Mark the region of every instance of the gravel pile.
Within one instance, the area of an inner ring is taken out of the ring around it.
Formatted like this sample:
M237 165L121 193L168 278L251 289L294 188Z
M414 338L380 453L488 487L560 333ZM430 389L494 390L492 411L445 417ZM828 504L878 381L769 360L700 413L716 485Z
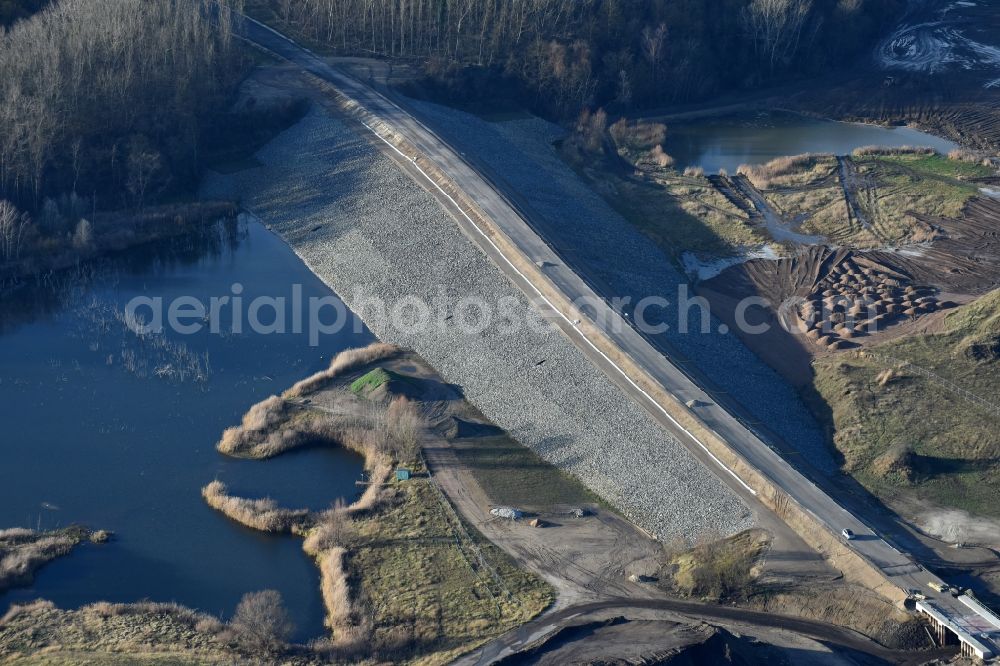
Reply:
M670 347L694 362L711 381L728 392L761 421L801 452L815 467L830 473L837 469L818 424L802 402L796 391L731 333L719 334L720 321L713 317L709 332L678 332L677 286L688 282L656 245L619 215L560 159L552 143L566 134L560 127L536 118L491 124L468 114L432 104L414 102L437 131L486 164L530 203L542 233L559 247L572 249L565 257L570 264L587 266L586 272L605 284L609 292L604 296L631 296L633 304L646 296L661 296L672 302L670 308L648 310L650 323L667 323L671 328L661 335ZM690 315L692 329L699 329L701 317L697 308Z
M494 325L475 335L460 329L454 316L442 326L410 331L399 329L365 299L377 295L392 304L412 295L434 304L442 319L454 313L457 301L469 295L523 318L531 307L523 296L462 232L436 201L361 137L324 111L313 110L304 120L264 148L257 156L264 166L235 174L207 178L205 197L237 196L262 220L283 236L319 277L329 284L381 339L412 348L432 364L447 381L455 383L493 421L548 460L572 473L642 526L662 538L693 538L706 532L730 534L752 526L754 518L745 504L604 376L561 333L522 328L513 332Z

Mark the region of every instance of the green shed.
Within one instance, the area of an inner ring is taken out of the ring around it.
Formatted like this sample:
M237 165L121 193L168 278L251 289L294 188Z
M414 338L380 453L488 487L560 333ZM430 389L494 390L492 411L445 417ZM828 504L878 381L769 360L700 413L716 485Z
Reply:
M397 481L405 481L411 479L411 472L409 469L400 467L396 471L396 477Z

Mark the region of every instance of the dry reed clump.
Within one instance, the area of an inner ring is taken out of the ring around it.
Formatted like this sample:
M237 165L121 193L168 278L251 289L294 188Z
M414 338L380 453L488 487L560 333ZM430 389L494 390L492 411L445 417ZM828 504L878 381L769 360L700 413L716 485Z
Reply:
M328 661L333 662L366 663L372 660L374 654L370 627L365 625L338 627L335 637L326 637L312 641L309 646L311 653ZM394 654L381 660L385 662L397 662L401 649Z
M20 528L17 527L0 530L0 541L22 539L35 536L36 532L33 530L26 528Z
M662 146L658 144L650 152L650 159L658 166L662 168L666 168L674 165L675 161L673 157L668 154L663 150Z
M427 421L416 404L402 396L396 398L390 403L385 412L386 431L385 435L386 449L385 453L392 455L397 461L411 461L418 458L422 436L427 427Z
M344 546L353 534L353 520L350 512L342 500L338 500L331 508L320 515L315 525L308 533L303 543L303 548L305 552L314 557L318 557L324 552L335 547Z
M990 168L995 166L992 158L988 155L984 153L972 151L965 149L955 149L946 154L949 160L975 164L985 167Z
M30 615L42 611L52 611L57 609L53 602L43 599L38 599L33 601L21 604L12 604L6 613L0 617L0 626L9 622L18 616L23 614Z
M291 532L293 528L309 519L309 511L304 509L292 509L280 508L272 498L251 499L228 495L226 484L216 479L202 489L202 496L211 507L221 512L228 517L245 526L268 532Z
M86 606L82 610L89 611L103 618L123 616L148 615L153 616L169 616L184 622L193 627L202 621L215 619L202 613L173 602L161 602L143 601L131 603L115 603L104 601L99 601Z
M319 557L319 565L321 577L321 592L327 612L325 622L326 626L336 632L339 628L350 627L353 623L353 610L350 598L350 593L345 562L347 552L344 547L336 546L323 552Z
M231 428L224 432L223 437L217 445L218 451L231 456L258 459L270 458L310 443L321 435L305 421L300 427L282 427L267 431L247 431L240 428Z
M263 448L279 450L282 446L292 446L294 437L279 430L272 430L276 425L287 417L289 407L283 399L277 396L270 397L252 406L244 416L240 425L226 429L217 445L219 451L228 455L253 455L253 457L268 457L263 455L255 455L263 452L256 450L263 444L267 445Z
M426 421L416 404L401 395L390 402L374 401L368 403L365 413L361 416L310 415L290 421L288 406L282 399L273 396L251 408L241 425L226 430L217 446L218 450L227 455L259 459L269 458L310 443L341 445L365 456L370 467L385 458L411 462L418 456Z
M21 528L12 528L0 532L0 592L12 586L29 582L37 569L51 560L69 553L71 549L88 536L87 531L79 528L72 528L53 533L41 533Z
M704 177L705 173L703 167L698 166L696 167L689 166L684 169L684 175L690 177L695 177L699 178Z
M325 625L333 631L333 637L316 646L318 652L323 652L343 658L358 656L368 647L368 633L365 629L362 614L351 599L346 563L348 552L345 546L353 533L352 513L358 504L346 507L339 501L330 510L323 513L308 534L303 544L303 549L316 560L321 576L320 588L326 610ZM374 475L366 495L371 491L379 492L382 479L375 479Z
M925 155L930 155L937 154L935 150L929 147L909 146L886 146L870 145L856 148L851 154L856 157L873 156Z
M625 118L621 118L609 127L609 132L618 147L638 152L653 149L666 141L667 129L664 124L641 120L629 121Z
M296 383L284 393L284 398L295 398L304 396L317 390L339 375L375 361L390 358L400 351L399 347L387 343L377 342L363 348L351 349L340 352L332 361L328 369L319 372Z
M372 510L381 502L383 486L386 482L393 469L391 463L383 462L375 465L369 476L370 482L359 499L350 505L347 509L351 514L361 514Z
M796 172L811 169L819 160L832 158L832 154L812 153L807 153L798 155L775 158L764 164L757 164L753 165L743 164L738 167L737 173L746 177L759 189L768 189L780 179Z

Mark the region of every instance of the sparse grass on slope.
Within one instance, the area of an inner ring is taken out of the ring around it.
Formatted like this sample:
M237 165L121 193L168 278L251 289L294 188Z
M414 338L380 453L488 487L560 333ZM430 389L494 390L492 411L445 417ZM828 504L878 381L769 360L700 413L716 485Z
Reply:
M666 573L670 575L665 582L684 595L700 597L714 601L746 598L752 593L755 578L754 567L767 548L767 537L759 531L747 530L727 539L718 539L699 544L692 549L677 553L668 558Z
M348 545L350 570L357 581L357 594L378 612L370 641L377 646L399 645L394 661L420 659L420 663L445 664L460 654L534 617L552 602L552 589L537 577L518 568L510 558L472 529L458 530L455 515L448 512L427 478L417 478L395 486L394 498L377 514L355 521L356 535ZM473 552L481 548L484 560L504 584L497 585L490 571L480 566Z
M889 498L906 491L944 507L955 507L982 515L1000 517L1000 436L1000 416L905 365L864 357L839 357L815 361L815 389L827 406L834 430L834 443L844 458L844 468L875 494ZM920 367L991 402L1000 404L1000 291L995 291L947 315L941 333L913 336L876 346L872 352Z
M351 383L350 388L351 392L360 397L367 397L376 390L393 382L406 384L410 383L407 377L381 367L378 367L366 373Z
M914 226L909 213L938 217L959 218L967 201L979 192L975 185L956 179L964 171L983 169L979 166L956 161L935 155L895 155L871 157L856 160L859 173L877 184L869 204L869 215L883 227L882 234L893 240L905 239L907 230Z
M832 154L821 154L807 153L798 155L780 157L763 164L741 165L736 172L747 177L757 188L762 190L777 187L801 186L815 183L831 177L837 169L837 161Z
M464 464L470 468L473 476L493 503L541 511L556 505L584 505L602 502L599 498L583 486L579 481L547 462L530 449L514 441L504 434L493 436L479 437L469 442L457 441L452 444L456 454Z
M994 174L995 170L976 162L964 161L949 158L937 153L936 154L887 156L879 159L890 161L896 161L904 164L914 170L932 176L938 176L950 178L965 178L986 177Z
M74 610L60 610L47 601L38 601L25 605L14 605L0 620L0 663L22 666L75 666L79 664L94 664L119 666L174 666L264 663L265 655L253 655L236 644L232 636L217 618L175 605L144 602L133 604L115 604L100 602ZM319 664L319 660L304 654L298 658L284 660L289 664Z

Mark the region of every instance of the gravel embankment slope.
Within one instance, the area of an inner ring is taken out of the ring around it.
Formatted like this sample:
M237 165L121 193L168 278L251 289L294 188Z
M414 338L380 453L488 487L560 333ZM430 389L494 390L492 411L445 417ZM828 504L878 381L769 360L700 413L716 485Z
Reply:
M734 333L719 334L720 321L713 317L707 332L700 332L701 316L697 307L689 311L690 332L678 332L678 286L688 282L656 245L622 218L560 159L551 143L565 135L561 128L538 118L491 123L447 107L412 101L432 127L469 154L476 156L527 200L543 233L561 248L568 249L567 262L587 266L587 272L605 284L613 297L631 296L633 304L648 296L662 296L672 303L667 309L648 309L650 323L664 322L671 327L661 335L669 346L697 364L698 368L719 387L729 392L757 418L807 458L812 465L829 473L838 469L826 445L822 431L793 388L747 348Z
M458 300L470 296L495 306L505 301L520 318L531 307L524 297L460 230L438 203L357 133L321 110L313 110L304 120L267 146L257 156L264 166L228 176L213 175L206 181L205 196L240 196L246 205L285 239L304 260L383 339L412 348L431 363L447 381L460 385L470 400L492 420L552 462L573 473L642 526L661 537L694 537L705 532L734 533L754 524L748 507L604 376L562 334L523 328L511 334L493 325L480 334L466 334L451 319L446 326L408 332L389 325L389 317L366 305L366 297L377 296L391 305L408 296L445 304L440 309L450 314Z

